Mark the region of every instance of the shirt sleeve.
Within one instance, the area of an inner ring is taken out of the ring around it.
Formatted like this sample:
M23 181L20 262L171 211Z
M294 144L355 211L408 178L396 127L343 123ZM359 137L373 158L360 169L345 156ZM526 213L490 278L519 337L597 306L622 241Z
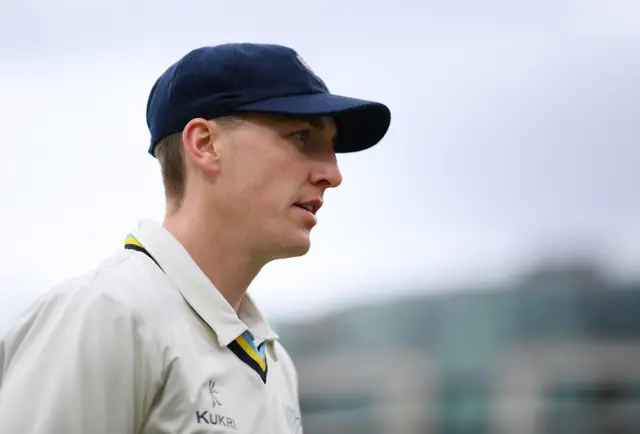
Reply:
M0 433L43 434L133 434L139 432L160 382L162 368L157 366L159 349L144 324L134 312L109 296L97 295L88 300L77 300L77 296L62 303L46 302L26 313L19 323L0 343Z

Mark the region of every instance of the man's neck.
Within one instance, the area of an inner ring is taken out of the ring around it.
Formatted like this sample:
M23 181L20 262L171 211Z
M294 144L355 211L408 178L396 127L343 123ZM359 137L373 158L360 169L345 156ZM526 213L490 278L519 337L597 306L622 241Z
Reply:
M233 231L225 231L224 228L213 225L211 220L204 222L195 217L179 214L165 217L163 225L184 247L199 267L232 307L233 307L237 312L249 286L264 265L252 260L251 255L244 251L241 240L233 240Z

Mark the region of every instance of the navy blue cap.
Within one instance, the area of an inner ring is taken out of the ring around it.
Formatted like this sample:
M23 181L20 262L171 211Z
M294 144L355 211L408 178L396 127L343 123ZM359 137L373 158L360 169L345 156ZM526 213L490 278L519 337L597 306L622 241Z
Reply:
M381 103L331 94L322 80L313 72L296 51L288 47L272 44L230 43L192 50L165 71L157 80L151 90L147 105L147 122L151 135L150 155L154 155L155 146L160 139L182 130L191 119L198 118L212 119L216 117L246 112L279 114L297 116L331 116L335 118L338 134L336 152L343 153L360 151L374 146L385 136L389 128L391 117L389 108Z

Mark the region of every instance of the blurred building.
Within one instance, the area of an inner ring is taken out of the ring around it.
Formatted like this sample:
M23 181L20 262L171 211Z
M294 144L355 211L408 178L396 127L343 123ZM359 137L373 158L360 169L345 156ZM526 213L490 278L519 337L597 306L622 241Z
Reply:
M589 267L558 268L550 267L538 271L511 285L489 288L453 289L447 294L400 300L346 310L306 323L282 324L278 330L299 369L301 401L305 433L360 434L414 433L463 434L541 434L640 433L640 285L614 284L603 279Z

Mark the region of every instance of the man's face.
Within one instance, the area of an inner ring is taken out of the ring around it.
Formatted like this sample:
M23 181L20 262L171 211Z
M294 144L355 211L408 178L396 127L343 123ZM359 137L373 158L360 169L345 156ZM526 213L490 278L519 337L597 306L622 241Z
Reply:
M310 249L310 231L316 224L316 214L322 203L326 189L337 187L342 180L333 147L336 137L336 125L332 118L325 117L306 120L274 116L252 114L245 117L245 121L239 127L221 131L218 148L219 172L216 182L217 200L211 205L223 209L225 217L234 230L242 231L244 241L268 260L304 255Z

